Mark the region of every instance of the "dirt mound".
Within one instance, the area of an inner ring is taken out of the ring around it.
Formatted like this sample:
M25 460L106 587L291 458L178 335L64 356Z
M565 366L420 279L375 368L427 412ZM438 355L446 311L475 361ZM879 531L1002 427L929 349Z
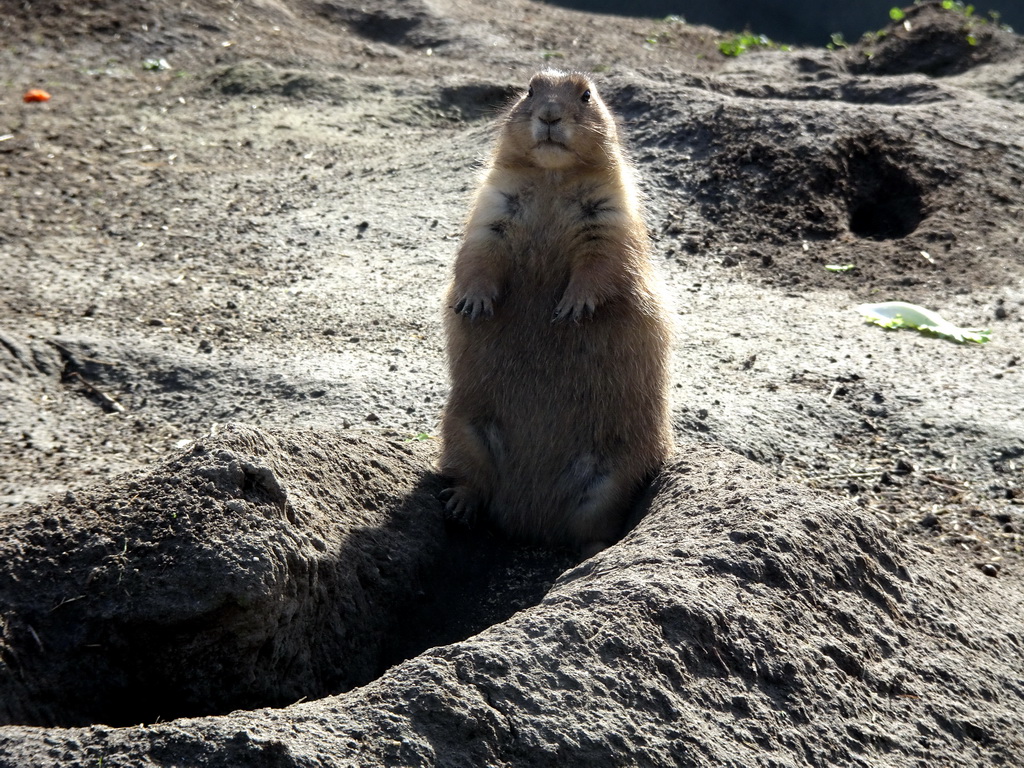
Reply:
M5 536L0 597L0 659L0 722L38 725L127 724L288 704L338 693L369 682L393 664L438 643L460 639L539 599L553 577L571 562L567 555L511 546L485 531L446 531L441 523L440 478L428 472L429 453L412 451L411 444L352 434L292 431L273 436L234 425L153 471L127 476L106 487L73 493L0 521Z
M237 427L218 439L204 440L179 458L150 473L125 478L106 489L68 493L64 499L3 520L3 657L7 662L0 684L3 722L46 724L123 723L288 703L344 690L376 677L385 639L393 632L394 610L423 565L437 558L440 512L433 496L441 486L423 477L425 467L400 446L306 433L271 437Z
M861 290L919 287L919 296L935 290L966 289L981 282L999 285L1016 282L1022 275L1016 236L998 222L1022 216L1021 198L1017 192L1024 177L1024 164L1007 156L993 124L1011 130L1005 110L958 98L956 89L917 77L892 86L891 81L853 78L842 71L835 56L822 52L798 59L762 58L779 80L801 83L784 92L737 62L705 87L706 77L680 83L626 82L612 99L632 125L636 155L657 193L652 196L663 219L662 248L686 261L726 241L733 247L724 264L749 268L749 275L774 284L831 287L842 281L824 267L853 260L853 280ZM813 74L801 75L810 60L819 63ZM975 244L982 239L988 245L980 254ZM962 223L952 228L951 214Z
M277 95L299 99L313 98L324 101L337 101L345 96L347 83L344 79L336 76L332 78L320 77L303 70L294 71L271 66L260 60L248 60L221 67L210 76L211 89L217 94L226 96L253 95Z
M919 73L939 77L957 74L982 64L1009 59L1021 52L1020 39L996 20L974 15L974 6L947 8L938 0L907 6L902 17L875 33L868 33L849 50L851 70L858 72L885 75Z
M440 3L417 0L410 2L385 1L371 4L333 0L313 4L314 11L326 20L342 24L353 33L372 41L415 48L438 48L458 42L465 42L460 33L466 28L439 11L444 5Z
M5 765L38 766L57 756L67 765L114 754L122 766L184 761L194 765L301 765L313 754L330 763L481 765L564 764L619 765L624 755L640 763L689 765L852 764L864 761L1008 764L1019 754L1024 717L1016 673L1024 659L1020 617L1002 601L1020 602L983 575L949 586L942 559L912 551L852 509L796 488L778 485L748 462L724 451L687 447L656 482L638 525L619 545L560 576L540 603L462 642L426 651L352 692L288 707L121 729L0 729L0 761ZM89 666L65 665L64 653L103 655L112 638L124 639L127 616L154 631L119 650L140 662L133 674L147 677L148 699L172 700L183 681L212 693L240 683L228 670L246 667L246 679L301 690L307 667L322 657L321 667L344 676L359 667L357 646L398 629L378 619L416 594L420 567L444 537L416 481L415 462L395 447L356 441L315 441L299 433L271 437L241 430L143 479L96 494L111 501L137 489L171 486L162 496L133 498L120 520L148 520L190 542L174 560L152 537L129 535L121 552L96 540L97 524L79 528L85 538L58 569L49 554L77 528L68 513L100 505L69 501L4 532L19 553L8 571L39 580L47 571L70 575L84 596L41 613L37 605L5 605L5 657L23 681L72 681ZM25 713L41 692L22 689L4 695ZM186 509L177 500L175 476L184 488L203 478ZM327 547L295 547L301 532L318 537ZM191 612L189 642L172 621ZM123 697L109 679L93 695ZM333 520L308 516L315 508L341 510ZM182 679L161 676L175 655ZM246 653L255 626L267 634ZM53 599L67 593L44 577ZM174 591L180 598L159 606L153 601ZM243 505L251 509L242 521L230 510ZM258 454L265 468L253 471L248 462ZM398 483L385 489L382 471Z

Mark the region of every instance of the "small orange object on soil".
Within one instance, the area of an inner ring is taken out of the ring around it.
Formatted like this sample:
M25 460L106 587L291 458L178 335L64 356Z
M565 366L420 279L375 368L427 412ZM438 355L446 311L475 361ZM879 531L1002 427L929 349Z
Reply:
M49 93L41 89L33 88L26 92L23 97L23 101L27 103L36 102L44 102L50 100L51 96Z

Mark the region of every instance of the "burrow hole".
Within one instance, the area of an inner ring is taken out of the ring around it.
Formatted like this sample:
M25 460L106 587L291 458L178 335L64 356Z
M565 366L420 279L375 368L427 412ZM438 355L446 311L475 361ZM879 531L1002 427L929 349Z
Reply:
M858 237L876 240L900 239L913 233L923 220L925 212L921 186L908 171L893 159L893 150L870 143L866 146L855 147L848 156L846 166L849 172L847 205L849 230Z

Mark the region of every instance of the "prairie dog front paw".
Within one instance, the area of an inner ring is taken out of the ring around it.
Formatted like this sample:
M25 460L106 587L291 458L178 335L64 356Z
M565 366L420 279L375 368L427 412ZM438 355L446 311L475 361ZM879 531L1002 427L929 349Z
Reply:
M472 321L482 317L492 317L494 313L494 306L495 296L481 293L467 292L457 298L452 308L455 313L463 316Z
M565 292L555 309L552 318L552 322L568 320L579 321L593 316L599 301L596 296L585 294L579 291L574 291L571 286Z

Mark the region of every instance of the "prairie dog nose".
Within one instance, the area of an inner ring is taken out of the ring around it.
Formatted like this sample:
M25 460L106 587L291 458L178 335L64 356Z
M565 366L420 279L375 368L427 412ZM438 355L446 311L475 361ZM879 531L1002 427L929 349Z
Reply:
M538 119L543 123L549 125L554 125L560 122L562 118L561 111L558 105L549 103L543 106L538 115Z

